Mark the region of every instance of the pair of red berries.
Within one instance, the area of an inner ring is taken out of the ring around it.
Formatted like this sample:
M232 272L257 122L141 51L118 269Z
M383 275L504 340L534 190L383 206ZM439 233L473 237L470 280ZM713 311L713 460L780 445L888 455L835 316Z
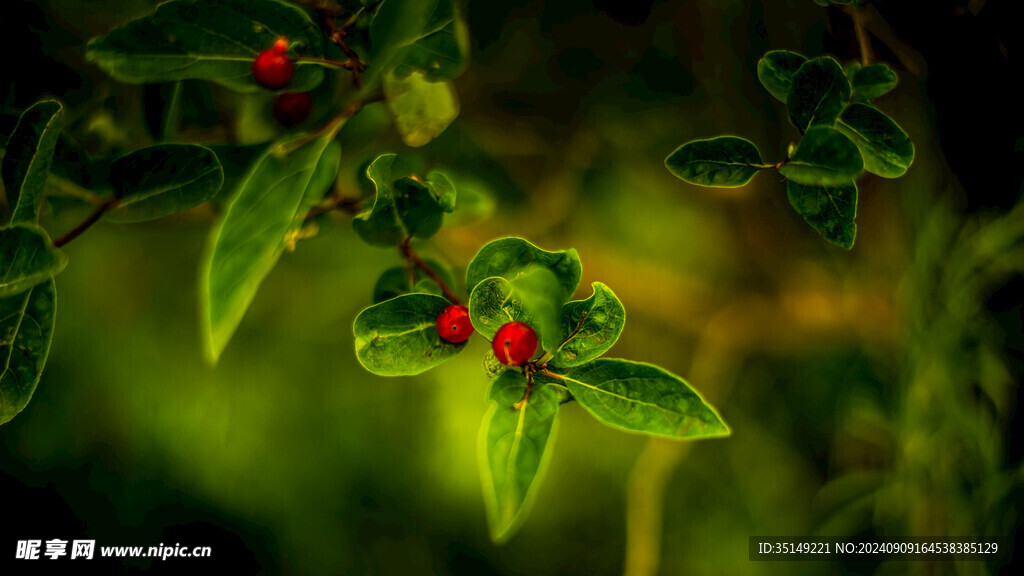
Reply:
M510 366L519 366L527 362L536 352L538 342L536 334L530 326L521 322L513 321L502 326L497 332L492 342L492 350L499 361ZM445 340L454 343L460 343L466 341L472 334L474 330L469 317L469 311L465 306L451 305L442 310L436 320L436 327L440 336Z
M254 59L252 71L255 80L260 84L271 89L281 89L288 85L294 74L294 64L287 54L289 43L286 38L279 38L271 49L262 52ZM291 92L279 95L274 103L273 112L278 122L287 127L295 126L305 121L311 112L312 104L312 96L307 92Z

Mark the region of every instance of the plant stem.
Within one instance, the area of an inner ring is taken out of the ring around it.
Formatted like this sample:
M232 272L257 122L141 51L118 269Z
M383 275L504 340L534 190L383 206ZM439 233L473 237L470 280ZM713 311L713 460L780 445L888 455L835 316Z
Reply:
M866 66L870 65L874 58L867 32L867 26L871 18L871 13L864 7L846 7L845 11L849 16L853 22L855 35L858 43L862 65Z
M303 220L308 220L322 214L336 210L344 211L350 215L354 216L362 211L361 200L352 198L347 198L335 192L326 197L317 205L310 209L305 216Z
M94 224L109 210L117 207L119 203L119 199L115 197L111 197L102 204L97 207L85 220L73 229L57 239L52 243L56 247L61 247L73 240Z
M403 256L407 261L411 262L432 280L440 286L446 298L454 304L458 305L462 305L461 301L453 290L413 249L411 243L411 238L407 238L398 246Z
M527 383L526 389L523 398L512 406L514 410L520 410L528 401L532 389L534 373L537 371L535 366L529 363L526 367L525 372Z
M352 60L341 61L323 58L311 57L300 57L295 60L298 62L304 62L317 63L329 67L338 69L353 70L355 69L356 65Z

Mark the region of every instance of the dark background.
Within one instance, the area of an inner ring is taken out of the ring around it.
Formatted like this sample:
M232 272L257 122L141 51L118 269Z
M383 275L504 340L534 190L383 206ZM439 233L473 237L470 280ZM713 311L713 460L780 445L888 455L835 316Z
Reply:
M746 553L749 535L964 536L1014 541L1020 522L1022 441L1013 435L1024 355L1021 219L1005 216L1020 199L1024 138L1020 108L1022 10L1019 2L876 2L877 20L896 42L872 41L875 56L900 72L900 87L876 103L911 134L918 155L907 176L894 181L868 176L860 182L859 239L849 254L826 243L789 208L783 185L767 173L736 190L698 189L673 178L661 165L666 154L687 140L724 133L748 136L771 160L798 136L756 78L755 63L766 50L783 48L850 61L859 53L849 14L806 1L518 2L497 0L468 6L473 60L457 83L463 115L422 153L434 163L489 185L500 207L489 221L443 232L428 250L459 267L487 240L506 234L522 235L549 249L575 246L585 266L580 297L596 279L615 289L629 313L625 332L610 356L653 362L684 376L718 407L735 432L730 439L687 444L653 441L601 427L575 405L564 411L555 456L530 520L508 545L496 548L488 539L476 468L476 430L485 408L480 342L457 360L418 378L382 379L366 373L353 358L351 320L369 301L374 280L399 256L361 245L345 222L284 258L270 276L216 370L203 365L196 336L196 262L213 217L203 211L142 225L101 225L67 248L72 263L59 279L57 330L47 369L29 408L0 430L0 565L12 559L16 539L94 538L98 545L211 545L214 558L103 566L108 571L172 573L211 567L235 574L612 574L894 574L1015 573L1008 554L990 563L750 563ZM45 94L65 102L65 130L97 157L148 145L154 137L147 119L160 88L119 85L83 59L85 41L151 9L149 1L8 2L2 23L4 112L17 113ZM208 143L232 138L229 94L187 82L184 138ZM349 132L342 176L353 186L357 169L374 154L404 149L389 129L368 142ZM50 230L67 230L75 221L53 217ZM43 566L18 562L15 573Z

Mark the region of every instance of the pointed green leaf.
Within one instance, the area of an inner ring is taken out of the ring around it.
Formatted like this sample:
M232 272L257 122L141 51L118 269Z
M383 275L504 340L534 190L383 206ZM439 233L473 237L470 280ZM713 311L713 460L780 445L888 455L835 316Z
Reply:
M489 243L480 250L468 266L466 274L466 287L471 291L480 282L489 277L501 277L507 280L514 280L533 265L549 268L555 274L562 288L563 302L570 298L578 286L582 273L582 267L576 250L572 249L549 252L541 249L524 239L515 237L497 239Z
M593 295L585 300L568 302L562 307L561 332L564 338L568 338L550 362L552 366L563 368L579 366L596 359L609 350L616 342L624 326L625 320L625 309L610 288L599 282L592 283Z
M908 135L888 116L874 107L864 104L855 103L844 109L835 127L851 139L861 152L865 171L887 178L895 178L903 175L912 163L915 155L915 149Z
M561 337L558 312L563 301L558 280L550 270L542 267L533 267L511 281L498 277L488 278L477 284L470 296L469 306L470 318L476 332L491 341L500 327L513 321L526 323L533 328L544 350L553 350L559 344Z
M845 100L849 99L851 92L851 86L839 64L830 57L821 57L806 61L793 76L786 102L791 121L802 133L812 126L831 126L842 109Z
M201 146L178 144L164 144L141 149L119 158L111 166L110 176L115 195L120 199L120 207L107 213L106 217L114 221L131 222L155 219L191 209L213 198L220 189L224 179L223 170L214 152Z
M377 10L369 29L371 52L369 59L370 65L367 71L369 75L390 70L395 66L416 67L425 64L423 71L443 69L451 71L450 62L446 62L453 54L446 48L443 54L426 55L425 50L436 49L438 43L443 45L447 43L441 36L418 47L412 47L425 38L432 37L450 24L455 17L454 0L387 0Z
M459 104L453 85L449 82L431 82L426 80L422 73L414 72L403 79L391 74L385 77L383 87L388 107L394 118L396 127L406 145L413 147L419 147L428 143L441 134L459 114Z
M850 183L863 171L864 163L858 147L847 137L832 127L818 126L807 131L790 160L779 168L779 172L789 179L805 185L841 185Z
M396 59L397 65L395 70L396 74L403 77L415 70L422 71L428 81L435 82L454 79L464 71L468 60L469 37L466 25L460 17L455 17L441 29L425 36L402 51Z
M89 42L86 56L118 80L131 83L171 82L191 78L211 80L238 91L249 92L264 90L252 77L253 61L259 53L272 47L277 38L286 37L292 45L288 56L324 58L323 34L306 12L297 6L276 0L172 0L158 6L154 14L131 22ZM308 91L322 83L324 72L320 64L297 60L292 80L285 89L289 91Z
M851 99L863 101L880 97L895 88L898 82L897 74L885 64L877 63L862 67L858 65L848 66L847 71L852 87Z
M456 344L443 340L437 331L436 322L438 314L452 303L444 298L427 294L405 294L364 309L357 317L354 323L355 346L357 358L366 369L375 374L386 376L415 375L434 367L453 357L466 347L466 342Z
M807 58L800 54L784 50L769 51L757 62L757 75L762 84L769 93L781 102L786 103L793 76L802 64L806 62Z
M43 190L61 130L62 118L62 105L54 100L42 100L23 112L8 140L2 166L2 177L7 196L7 202L12 211L12 223L37 221L43 198Z
M301 223L307 213L324 199L325 195L333 190L340 170L341 154L341 143L335 140L329 143L320 157L297 214L297 223Z
M45 231L36 226L20 224L5 228L0 228L0 298L6 298L15 295L41 283L63 270L67 263L67 259L64 253L53 245Z
M398 246L406 237L430 238L440 229L443 217L443 208L431 189L413 178L405 177L404 170L397 170L396 155L388 154L378 157L367 169L367 174L376 188L375 202L371 209L364 212L353 219L353 228L364 241L375 246L388 247Z
M506 371L493 381L488 392L490 406L481 426L478 442L480 473L491 536L494 541L502 542L511 537L522 524L529 512L550 460L557 429L558 397L550 384L534 383L527 401L517 406L526 394L526 379L519 371Z
M373 295L373 303L379 303L403 294L414 292L423 292L443 296L443 292L437 284L416 267L414 271L416 283L410 288L409 270L403 266L396 266L385 271L375 284ZM447 266L431 258L424 258L425 262L442 277L449 286L454 286L454 279L450 270Z
M806 186L790 180L787 184L787 195L792 206L804 219L828 241L847 250L852 248L856 234L856 225L854 221L856 214L858 191L855 183L825 186Z
M202 334L208 359L216 361L242 319L260 284L276 263L284 248L283 241L296 224L297 214L321 158L330 140L327 136L302 143L303 136L296 136L272 146L260 157L234 197L208 245L200 277L200 293Z
M53 279L49 278L26 292L12 297L0 298L0 425L8 422L27 406L37 386L47 359L52 340L55 317L55 291Z
M763 163L760 153L752 142L742 138L730 136L722 136L712 139L691 141L678 148L666 158L665 165L672 174L686 182L700 186L730 188L743 186L758 172L758 166Z
M691 439L727 436L731 431L714 409L681 378L661 368L648 364L617 359L600 359L575 369L561 378L577 401L601 422L609 426L627 431L679 439Z

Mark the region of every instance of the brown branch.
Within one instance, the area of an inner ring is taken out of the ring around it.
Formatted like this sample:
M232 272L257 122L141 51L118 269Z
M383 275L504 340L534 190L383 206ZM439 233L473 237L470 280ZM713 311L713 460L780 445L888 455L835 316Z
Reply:
M52 244L56 247L62 247L79 236L95 223L109 210L116 208L120 204L119 199L115 197L111 197L99 206L81 223L73 229L57 239Z
M454 291L437 272L432 269L413 249L411 243L411 238L407 238L398 246L403 256L407 261L411 262L432 280L440 286L446 298L454 304L458 305L462 305L461 301Z
M334 24L340 13L336 10L330 10L318 7L316 9L322 26L326 31L331 42L338 46L349 59L349 69L352 73L353 85L357 88L361 87L360 73L366 68L366 64L362 61L357 53L349 46L345 40L349 27L354 24L359 12L354 13L345 24L339 27Z
M512 406L514 410L520 410L528 401L532 389L533 381L533 377L537 370L533 364L527 364L524 371L526 376L527 384L523 398Z
M307 212L303 220L309 220L325 213L337 210L342 211L350 215L354 216L362 212L361 200L342 196L335 192L329 195L322 201Z

